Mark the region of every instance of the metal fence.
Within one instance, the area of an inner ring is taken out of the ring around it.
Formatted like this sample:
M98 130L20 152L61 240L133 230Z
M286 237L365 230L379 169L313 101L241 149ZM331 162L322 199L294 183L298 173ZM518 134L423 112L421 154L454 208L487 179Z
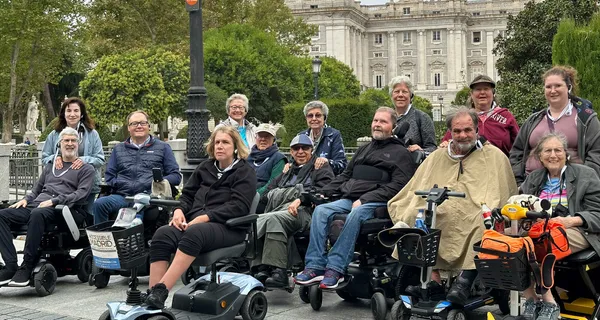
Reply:
M9 180L10 197L9 200L15 199L16 200L20 199L26 194L27 190L31 190L37 181L38 179L41 165L37 150L30 148L17 147L12 150L9 160L9 171L10 175Z

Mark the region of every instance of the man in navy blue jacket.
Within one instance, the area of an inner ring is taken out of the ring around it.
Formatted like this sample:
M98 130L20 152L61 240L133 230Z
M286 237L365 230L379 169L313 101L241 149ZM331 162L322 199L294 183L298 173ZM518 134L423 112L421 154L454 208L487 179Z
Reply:
M106 184L112 187L112 194L97 199L93 205L94 224L108 221L111 214L115 214L121 208L129 206L124 197L134 195L138 193L151 193L151 189L153 177L152 168L161 168L163 175L172 187L180 184L182 179L177 162L170 146L149 134L150 126L147 114L143 111L134 111L127 117L128 129L131 137L115 146L110 157L105 174Z

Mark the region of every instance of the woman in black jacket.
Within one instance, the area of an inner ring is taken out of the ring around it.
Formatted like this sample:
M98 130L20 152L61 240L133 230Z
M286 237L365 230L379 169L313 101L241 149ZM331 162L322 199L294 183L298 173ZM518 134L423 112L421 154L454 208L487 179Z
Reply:
M245 236L245 231L240 229L228 229L224 223L229 219L247 215L256 192L256 174L246 161L248 150L235 128L222 126L215 129L207 145L207 153L211 159L200 163L185 186L180 197L181 206L175 209L171 223L158 229L153 238L150 253L150 290L146 302L149 306L162 309L169 291L200 253L234 245L243 241ZM176 254L169 268L169 261L173 253Z

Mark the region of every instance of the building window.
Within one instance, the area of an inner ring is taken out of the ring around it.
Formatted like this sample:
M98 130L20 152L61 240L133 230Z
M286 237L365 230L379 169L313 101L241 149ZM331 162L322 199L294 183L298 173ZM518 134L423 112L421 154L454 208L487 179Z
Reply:
M432 31L432 40L436 42L442 41L441 40L441 31L439 30L436 30Z
M383 88L383 75L376 75L375 78L375 87L379 89Z
M473 11L472 16L480 16L480 12L474 12Z
M438 49L434 49L433 51L432 49L432 54L435 55L441 55L442 51L443 50Z
M408 44L412 43L411 42L411 33L409 32L403 32L403 43Z
M310 8L313 9L317 9L318 7L318 5L310 5Z
M432 14L436 15L437 14L441 14L441 11L437 10L436 11L432 11Z
M471 68L471 81L476 77L483 74L483 67L481 66L474 66L472 67Z
M374 52L374 58L383 58L383 52Z
M441 86L441 74L439 73L435 73L434 76L434 86L438 87Z
M408 50L410 51L405 51L401 52L403 53L403 56L412 56L412 51Z
M404 8L403 9L403 14L405 15L409 15L410 13L410 7L406 7Z
M500 14L507 14L507 10L500 10L500 12L499 10Z
M383 42L383 34L379 33L380 34L375 34L374 43L377 45L381 45Z
M311 52L320 52L320 46L311 46Z
M383 16L380 14L374 14L374 17L376 18L380 18Z
M472 42L475 43L481 43L481 32L473 32Z

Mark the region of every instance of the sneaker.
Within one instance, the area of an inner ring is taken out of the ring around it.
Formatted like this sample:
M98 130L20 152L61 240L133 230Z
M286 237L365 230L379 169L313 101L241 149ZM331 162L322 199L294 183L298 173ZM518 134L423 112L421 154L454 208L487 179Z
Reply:
M149 307L158 309L162 309L166 306L164 304L168 296L169 292L165 285L162 283L158 283L150 289L150 291L147 296L145 302Z
M308 285L314 283L320 282L324 277L324 273L326 273L322 270L318 270L307 268L306 268L299 274L294 278L294 282L301 285Z
M322 289L333 289L337 288L340 283L344 281L344 279L343 274L339 273L336 271L329 269L327 269L324 276L323 280L320 283L319 287Z
M521 316L522 316L524 320L532 320L536 319L537 315L538 307L539 306L537 302L532 298L526 300L522 307L523 311L522 309Z
M16 273L16 268L4 268L0 270L0 286L3 286L8 284Z
M267 287L282 288L287 288L289 285L287 270L280 268L276 268L272 273L270 277L269 277L265 280L265 284Z
M560 313L560 309L558 305L554 303L548 302L541 302L541 307L538 313L536 320L557 320L559 316Z
M8 284L9 286L18 287L24 287L29 286L31 279L32 272L32 268L28 267L24 263L16 272L9 283Z
M446 300L456 305L461 306L465 305L470 295L472 283L468 280L460 276L455 280L446 297Z
M432 300L436 301L445 299L445 291L444 286L435 281L431 281L427 284L427 288L428 300ZM419 298L423 298L421 289L420 285L410 285L406 287L405 291L408 295Z

